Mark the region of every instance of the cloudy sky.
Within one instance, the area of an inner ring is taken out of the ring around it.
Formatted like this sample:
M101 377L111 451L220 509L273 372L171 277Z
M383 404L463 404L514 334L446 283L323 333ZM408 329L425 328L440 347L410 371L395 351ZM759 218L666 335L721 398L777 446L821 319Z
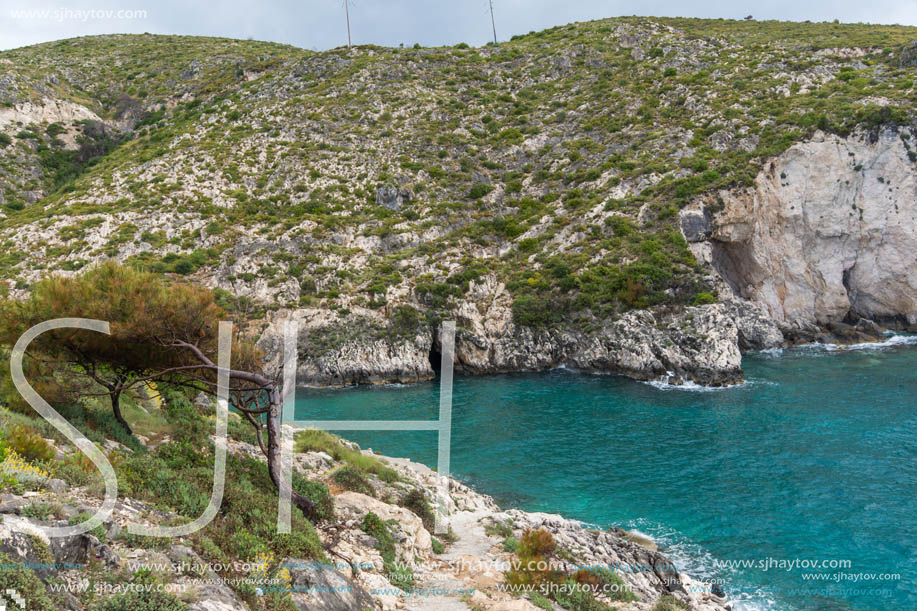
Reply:
M82 35L120 32L206 35L274 41L319 50L346 44L344 0L108 0L0 0L0 50ZM649 15L742 18L749 14L759 19L859 22L917 25L917 0L494 0L498 39L566 23L622 15ZM350 0L353 42L395 46L401 43L429 45L453 44L464 41L478 46L493 38L487 0Z

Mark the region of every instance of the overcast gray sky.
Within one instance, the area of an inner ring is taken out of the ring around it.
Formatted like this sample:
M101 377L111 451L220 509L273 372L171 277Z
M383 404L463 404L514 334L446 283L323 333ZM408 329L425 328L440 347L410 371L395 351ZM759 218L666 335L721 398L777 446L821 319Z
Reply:
M203 2L181 0L0 0L0 50L82 35L109 33L144 33L205 35L275 41L318 50L346 44L346 27L343 0L212 0ZM917 25L917 0L494 0L498 39L571 22L623 15L681 16L742 18L749 14L759 19L859 22ZM370 43L392 46L403 44L439 45L466 42L478 46L492 38L487 0L350 0L352 31L355 44ZM145 16L131 17L126 11L145 12ZM75 12L96 10L95 15Z

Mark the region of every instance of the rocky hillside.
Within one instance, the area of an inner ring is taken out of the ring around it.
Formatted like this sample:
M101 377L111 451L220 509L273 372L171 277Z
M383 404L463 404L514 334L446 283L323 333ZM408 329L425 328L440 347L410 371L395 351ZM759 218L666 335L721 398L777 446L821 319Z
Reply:
M293 316L302 322L300 381L324 384L418 380L432 378L439 320L458 320L457 367L471 373L545 369L559 365L652 379L723 384L742 380L740 350L815 339L825 332L850 341L917 324L914 116L917 29L896 26L621 18L552 28L495 46L398 49L367 47L318 53L253 41L140 35L73 39L0 53L0 273L14 294L47 273L73 273L105 257L194 279L219 290L223 304L251 319L268 357L276 359L279 324Z

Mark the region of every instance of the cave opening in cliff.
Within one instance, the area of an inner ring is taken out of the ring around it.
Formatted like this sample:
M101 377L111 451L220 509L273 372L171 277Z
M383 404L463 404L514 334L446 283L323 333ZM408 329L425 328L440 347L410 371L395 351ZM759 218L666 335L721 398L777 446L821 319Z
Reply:
M429 360L431 368L436 376L440 376L442 365L442 355L439 346L438 347L434 341L429 354Z

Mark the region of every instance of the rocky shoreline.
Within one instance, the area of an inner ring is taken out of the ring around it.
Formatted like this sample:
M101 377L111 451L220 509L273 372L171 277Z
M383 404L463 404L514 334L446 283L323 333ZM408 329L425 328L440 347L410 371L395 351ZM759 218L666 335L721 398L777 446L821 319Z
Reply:
M569 566L616 569L629 590L639 596L639 601L627 603L604 600L616 608L638 610L651 609L662 597L671 596L688 604L690 609L715 611L732 609L720 587L698 581L677 570L673 562L657 550L652 542L619 529L599 530L555 514L525 512L517 509L501 510L491 497L481 494L450 478L450 525L469 538L476 538L480 546L477 557L507 566L513 562L512 555L501 549L501 537L493 535L492 526L508 525L514 538L519 539L525 531L543 529L551 534L559 549L564 550ZM403 459L388 459L388 463L429 489L436 483L436 474L425 466ZM503 604L492 605L490 600L477 596L486 609L536 609L534 605L521 604L525 598ZM453 553L453 559L468 549L464 547ZM492 591L484 590L485 596L493 596ZM471 578L469 583L474 583L480 578Z
M621 610L648 611L663 597L672 597L699 611L725 611L731 608L718 587L698 581L681 572L650 542L617 529L597 530L558 515L500 509L492 499L450 478L447 506L451 544L437 550L423 520L399 502L409 490L420 490L431 503L435 497L438 478L434 471L411 460L385 457L363 450L396 471L399 479L391 483L372 478L372 495L344 490L333 485L330 475L344 465L323 452L308 452L294 455L296 467L308 471L310 478L328 482L332 488L336 520L318 525L318 535L335 561L327 564L293 558L281 562L288 570L294 604L305 611L367 609L537 611L529 595L510 594L506 587L505 573L517 560L505 547L507 537L518 539L529 529L550 532L565 567L612 568L637 599L618 603L598 593L597 599ZM166 541L165 547L143 549L118 536L128 521L145 521L152 508L132 499L120 499L110 520L104 524L105 537L87 534L48 540L35 526L65 524L68 517L95 512L102 501L89 491L55 480L46 490L19 495L0 494L0 551L14 561L51 567L51 563L83 564L93 559L114 572L129 566L162 566L184 562L207 566L184 539ZM185 588L182 597L192 611L246 611L250 607L211 570L198 574L163 574L159 578ZM373 513L391 526L398 558L413 567L413 592L396 593L376 540L360 528L367 513ZM37 574L43 579L79 590L87 576L79 569L44 568ZM30 516L26 508L37 503L49 503L65 513L61 522L40 520ZM258 447L234 440L229 442L229 452L262 460ZM77 599L64 592L61 605L74 610L83 608ZM109 446L109 455L130 450L113 442Z
M494 306L487 317L459 316L455 348L455 369L458 374L473 375L545 371L560 367L591 373L618 374L645 381L690 382L711 386L724 386L742 383L741 350L774 348L785 344L780 330L759 308L747 301L734 299L721 303L692 307L665 307L629 312L614 321L595 321L593 329L570 325L561 328L535 329L513 324L507 303ZM370 310L355 310L346 322L335 321L321 310L280 311L271 317L259 343L266 356L269 371L280 371L281 333L287 321L294 318L300 325L298 382L303 385L336 387L366 384L413 383L434 379L440 358L437 332L425 323L397 335L382 316ZM493 289L504 292L502 285Z
M294 454L296 469L308 472L310 479L327 483L333 494L335 520L318 524L317 531L331 562L324 563L294 558L277 559L287 571L292 600L300 610L363 610L538 611L531 595L508 592L506 574L518 559L509 549L507 539L520 539L527 530L545 530L557 545L552 556L569 568L612 569L632 596L622 602L597 592L596 599L618 609L649 611L661 600L676 599L696 611L726 611L732 608L720 587L695 580L679 570L651 542L618 529L598 530L557 515L500 509L492 499L451 478L446 506L450 533L444 548L432 538L428 523L403 503L406 493L418 490L432 504L439 476L430 468L406 459L388 458L366 450L361 451L398 473L391 482L370 478L371 489L361 493L345 490L334 483L333 474L346 465L321 451ZM88 584L86 570L61 566L85 566L91 562L111 572L135 571L137 566L162 567L185 563L199 567L208 566L183 537L149 547L122 536L126 522L147 523L152 515L163 521L175 518L134 499L121 498L103 531L48 540L36 526L60 526L76 516L94 513L102 502L95 492L52 479L42 491L0 495L0 552L15 562L44 567L36 573L44 582L55 584L60 607L76 611L85 608L73 594ZM154 569L160 581L181 588L181 598L191 611L246 611L251 607L211 569L178 572ZM401 591L392 585L390 569L379 550L379 542L362 528L366 515L373 513L391 527L395 551L403 563L413 567L412 591ZM228 446L229 453L264 460L257 446L231 439ZM40 503L56 508L60 515L39 520L28 509ZM114 441L105 446L110 457L130 450ZM344 442L356 451L358 445Z
M863 317L851 323L838 321L798 328L782 327L754 303L734 296L720 303L691 307L664 307L631 312L588 331L578 327L538 330L514 325L509 319L499 328L475 319L460 319L455 343L455 371L463 376L547 371L560 367L585 373L624 375L635 380L720 387L743 383L742 353L812 343L848 344L881 341L887 328ZM265 354L269 372L279 373L281 362L281 330L291 317L300 323L298 384L311 387L341 387L362 385L409 384L435 379L440 359L438 333L425 324L399 336L373 311L356 311L347 323L330 322L322 310L281 311L272 317L258 344ZM336 340L316 350L314 337L332 335ZM914 326L894 326L895 330L914 331Z

